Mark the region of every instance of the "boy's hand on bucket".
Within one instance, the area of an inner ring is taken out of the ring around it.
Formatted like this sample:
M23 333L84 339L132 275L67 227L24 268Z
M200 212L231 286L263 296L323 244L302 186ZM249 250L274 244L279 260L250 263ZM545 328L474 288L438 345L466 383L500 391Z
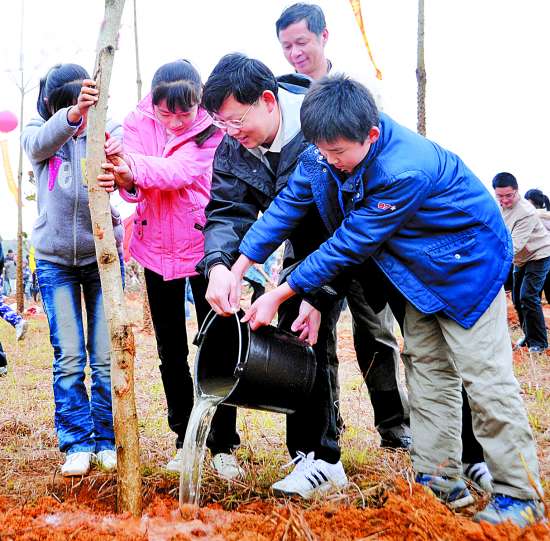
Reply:
M262 326L269 325L273 319L280 305L286 300L296 294L289 286L285 283L269 292L259 297L250 307L240 322L248 322L252 330L255 330Z
M306 341L312 346L316 344L318 337L318 333L321 321L321 312L306 301L302 301L300 307L298 316L291 326L291 330L294 332L300 332L299 339Z
M240 281L235 274L222 264L217 264L210 271L207 291L205 296L212 309L218 314L224 316L229 316L239 311L240 307L241 287Z

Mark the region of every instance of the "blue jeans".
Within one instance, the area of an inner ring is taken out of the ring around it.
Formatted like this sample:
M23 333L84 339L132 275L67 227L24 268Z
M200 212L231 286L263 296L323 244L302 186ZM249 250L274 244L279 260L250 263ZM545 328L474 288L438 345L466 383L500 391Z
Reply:
M60 450L67 453L80 452L97 452L115 447L112 412L110 371L110 344L97 263L79 267L65 266L42 260L36 260L36 270L40 291L50 328L50 339L54 350L53 385L55 404L55 423ZM88 351L91 373L91 397L89 397L84 383ZM82 298L85 304L87 319L87 344L85 337L82 313Z
M530 261L521 267L514 266L513 279L513 300L525 337L526 345L530 347L534 346L546 349L548 345L547 333L545 323L544 316L541 304L541 293L544 287L546 278L550 270L550 257L537 260Z

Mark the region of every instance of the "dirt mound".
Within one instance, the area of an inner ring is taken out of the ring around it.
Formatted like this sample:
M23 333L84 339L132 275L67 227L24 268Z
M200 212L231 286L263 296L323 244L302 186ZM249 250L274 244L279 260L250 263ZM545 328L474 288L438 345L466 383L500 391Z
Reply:
M524 541L550 539L550 528L546 525L538 525L522 530L510 524L496 526L474 523L468 517L453 513L418 485L411 486L401 479L379 508L363 509L340 505L336 503L313 504L308 510L295 503L287 502L283 505L269 501L257 502L241 506L234 512L223 511L216 503L200 509L189 507L180 512L174 499L157 495L146 509L141 519L103 512L94 512L85 504L60 503L52 498L42 498L35 505L13 507L13 501L0 497L0 539L55 541L70 539L101 541L105 539L128 540L211 540L246 541L303 540L340 541L357 539L410 540L459 540Z

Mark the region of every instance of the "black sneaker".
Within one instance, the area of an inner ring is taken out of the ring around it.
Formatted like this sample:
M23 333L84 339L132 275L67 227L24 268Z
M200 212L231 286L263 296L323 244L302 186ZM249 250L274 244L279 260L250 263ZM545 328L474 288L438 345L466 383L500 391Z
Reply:
M402 424L387 428L379 428L381 439L380 447L388 449L400 449L410 451L412 444L412 438L410 430L410 427L403 423Z

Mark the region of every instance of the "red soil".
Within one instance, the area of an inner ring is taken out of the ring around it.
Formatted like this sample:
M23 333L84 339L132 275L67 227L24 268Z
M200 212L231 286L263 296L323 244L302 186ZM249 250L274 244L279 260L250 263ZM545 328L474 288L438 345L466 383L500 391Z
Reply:
M258 502L244 505L234 512L223 511L218 505L212 504L200 509L188 507L181 514L174 499L164 496L156 496L146 509L141 519L99 511L93 512L94 495L89 493L89 503L61 503L51 498L42 498L36 504L13 507L13 502L6 498L0 498L0 539L54 541L72 539L99 541L108 539L125 540L245 540L249 541L302 540L342 541L356 539L410 540L525 541L550 539L550 527L541 524L522 530L510 524L495 526L475 523L465 516L453 513L418 485L410 486L401 479L394 490L388 493L382 507L363 509L329 503L306 510L293 503Z

